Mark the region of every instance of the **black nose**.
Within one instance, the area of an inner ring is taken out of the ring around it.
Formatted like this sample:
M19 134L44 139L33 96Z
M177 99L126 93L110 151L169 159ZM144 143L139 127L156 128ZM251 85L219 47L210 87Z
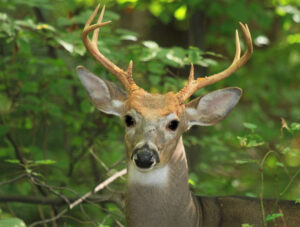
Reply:
M153 156L152 152L146 151L140 151L142 152L138 152L134 161L135 161L136 165L141 168L150 168L154 162Z
M133 152L132 158L138 168L147 169L151 167L154 163L158 163L159 161L158 157L157 152L150 149L149 148L148 146L144 146L143 148L137 149Z

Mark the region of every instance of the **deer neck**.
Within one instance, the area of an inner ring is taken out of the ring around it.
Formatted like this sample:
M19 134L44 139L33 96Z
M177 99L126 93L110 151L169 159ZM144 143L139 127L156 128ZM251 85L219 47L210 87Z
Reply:
M139 172L129 161L127 165L128 173L126 199L126 218L127 226L134 227L139 226L166 226L164 227L173 226L198 226L197 207L188 185L188 168L182 139L181 137L173 153L169 164L163 167L155 169L149 172L143 173Z

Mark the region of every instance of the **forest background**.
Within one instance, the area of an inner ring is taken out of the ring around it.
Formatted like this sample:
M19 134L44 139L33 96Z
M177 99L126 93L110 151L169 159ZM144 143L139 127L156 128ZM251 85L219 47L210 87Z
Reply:
M140 86L154 93L180 90L186 82L191 62L195 65L195 74L202 77L222 70L229 65L234 55L234 33L239 21L249 24L254 44L254 53L249 62L229 78L196 92L194 98L214 90L230 86L239 86L244 92L241 101L226 120L214 127L196 127L185 133L184 138L189 164L191 188L195 193L208 196L231 195L295 200L300 203L300 2L296 0L142 0L107 0L99 3L107 7L104 19L114 22L101 30L99 45L102 52L118 66L124 69L132 58L134 63L133 76ZM103 78L112 81L117 81L87 53L81 40L81 30L98 2L93 0L1 0L0 5L0 226L34 226L41 220L44 226L124 226L123 210L125 178L120 178L95 195L59 216L60 212L67 208L68 204L91 190L100 183L125 167L123 136L123 124L121 120L101 113L93 107L80 83L75 71L76 65L83 65ZM264 214L265 222L280 217L281 214ZM51 222L43 223L50 218Z

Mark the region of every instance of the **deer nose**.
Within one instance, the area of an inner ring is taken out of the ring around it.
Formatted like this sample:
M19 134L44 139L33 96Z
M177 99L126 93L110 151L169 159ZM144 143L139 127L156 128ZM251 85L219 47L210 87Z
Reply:
M135 162L136 166L142 169L148 169L152 167L157 163L159 162L159 158L157 152L151 149L146 145L141 148L134 150L132 157L132 160Z

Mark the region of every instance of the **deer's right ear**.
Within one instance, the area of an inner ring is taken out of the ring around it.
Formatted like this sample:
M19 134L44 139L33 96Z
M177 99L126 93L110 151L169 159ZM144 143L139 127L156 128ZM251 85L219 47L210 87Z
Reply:
M95 75L82 66L77 66L77 72L81 82L85 88L91 100L98 109L103 112L109 114L120 116L124 110L124 103L127 98L127 94L124 90L120 88L115 84L100 78Z

